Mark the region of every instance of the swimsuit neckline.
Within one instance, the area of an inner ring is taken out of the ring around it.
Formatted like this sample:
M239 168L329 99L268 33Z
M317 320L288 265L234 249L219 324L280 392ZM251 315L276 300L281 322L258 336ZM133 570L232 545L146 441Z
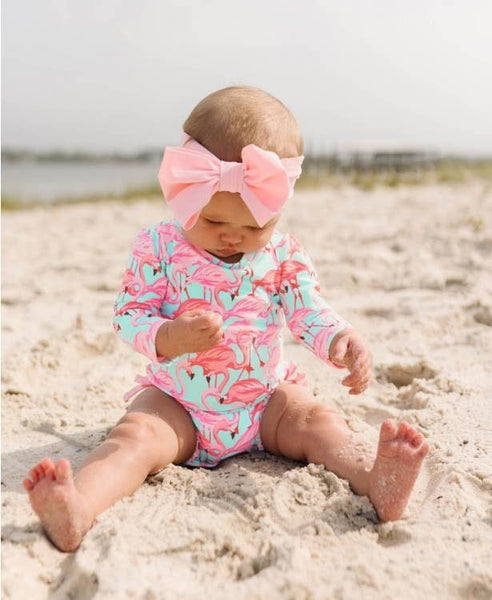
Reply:
M185 242L198 254L209 262L223 268L234 270L235 269L239 269L241 270L251 263L251 262L258 253L256 252L244 253L239 261L232 263L225 262L225 261L203 249L199 248L188 241L184 235L182 225L177 221L173 221L173 222L179 230L183 240Z

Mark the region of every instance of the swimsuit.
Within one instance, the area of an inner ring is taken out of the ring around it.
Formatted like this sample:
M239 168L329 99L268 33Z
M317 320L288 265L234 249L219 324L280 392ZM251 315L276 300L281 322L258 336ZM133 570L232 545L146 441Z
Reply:
M185 464L192 466L215 466L226 457L253 449L262 449L259 433L260 418L274 390L283 381L302 383L304 377L290 361L283 360L282 329L286 322L295 337L323 360L329 363L329 347L334 335L349 325L322 299L316 274L308 256L295 238L275 231L270 242L258 252L244 254L238 263L229 264L188 242L178 221L164 221L140 232L133 247L115 306L114 328L122 339L150 359L145 378L138 377L139 386L129 392L128 397L144 387L155 386L174 398L189 412L197 430L197 445L194 454ZM171 359L157 356L155 342L157 331L161 325L186 311L203 309L219 313L223 320L224 338L219 344L203 352L185 354Z

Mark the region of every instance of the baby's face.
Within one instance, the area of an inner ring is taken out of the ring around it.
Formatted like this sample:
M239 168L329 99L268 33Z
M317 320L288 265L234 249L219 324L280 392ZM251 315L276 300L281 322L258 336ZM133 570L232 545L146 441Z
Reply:
M264 226L260 228L239 194L227 192L217 192L203 209L195 225L191 229L183 231L186 239L199 248L204 250L226 262L232 263L240 260L242 254L257 251L264 247L270 240L280 215L276 216Z

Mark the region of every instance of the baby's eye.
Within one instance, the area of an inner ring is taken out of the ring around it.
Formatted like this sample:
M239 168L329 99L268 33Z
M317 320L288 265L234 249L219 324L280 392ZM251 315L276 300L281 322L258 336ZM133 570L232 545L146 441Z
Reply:
M250 231L256 232L260 232L263 231L263 228L254 226L249 226L246 228Z
M220 221L215 221L205 218L207 219L205 219L208 224L217 225L221 225L224 223Z

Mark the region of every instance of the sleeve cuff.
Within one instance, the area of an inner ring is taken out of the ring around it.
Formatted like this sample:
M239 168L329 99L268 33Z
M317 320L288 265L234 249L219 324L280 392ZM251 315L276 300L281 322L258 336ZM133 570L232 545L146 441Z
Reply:
M142 353L153 362L161 363L169 360L169 358L164 356L157 356L156 339L158 331L164 322L165 323L171 321L171 319L159 318L150 327L146 334L147 338L147 344L146 348L141 349Z
M345 369L346 367L342 365L339 365L333 362L330 358L330 349L333 341L336 336L341 332L348 328L352 328L351 323L345 322L339 326L332 334L328 339L327 346L327 356L325 362L330 365L337 369Z

